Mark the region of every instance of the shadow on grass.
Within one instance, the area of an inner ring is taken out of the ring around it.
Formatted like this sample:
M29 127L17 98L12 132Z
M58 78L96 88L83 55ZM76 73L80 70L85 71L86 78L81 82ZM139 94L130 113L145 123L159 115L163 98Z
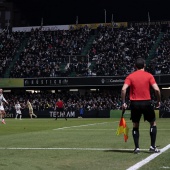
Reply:
M132 149L112 149L108 150L104 150L104 152L114 152L127 153L134 153L134 150ZM154 154L153 153L155 152L150 152L148 148L148 150L146 149L140 149L140 153ZM158 145L156 147L158 148L162 146Z
M106 150L103 152L115 152L119 153L117 152L122 153L134 153L133 150L129 150L125 149L126 150L120 149L122 150L118 149L109 149L111 150ZM141 153L153 154L151 152L150 153L148 149L148 151L146 150L140 150L140 154Z

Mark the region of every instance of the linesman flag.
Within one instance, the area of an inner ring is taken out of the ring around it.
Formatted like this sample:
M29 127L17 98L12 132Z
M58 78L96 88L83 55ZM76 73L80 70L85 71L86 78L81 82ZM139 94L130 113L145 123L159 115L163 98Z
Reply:
M119 135L123 133L124 135L124 141L127 142L128 138L128 133L129 129L127 125L126 126L126 122L123 116L123 115L125 111L124 109L122 112L122 116L120 120L118 128L116 134Z

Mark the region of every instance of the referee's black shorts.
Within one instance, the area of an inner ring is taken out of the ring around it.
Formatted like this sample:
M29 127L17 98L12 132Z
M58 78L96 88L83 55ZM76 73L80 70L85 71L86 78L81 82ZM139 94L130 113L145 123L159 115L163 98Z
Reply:
M142 113L144 117L144 121L147 120L149 122L154 122L156 119L154 108L151 101L149 100L145 100L139 101L139 100L137 101L131 101L130 107L131 111L131 118L129 118L133 121L131 122L138 123L139 123L142 115Z
M64 108L57 108L57 112L59 112L59 113L64 111Z

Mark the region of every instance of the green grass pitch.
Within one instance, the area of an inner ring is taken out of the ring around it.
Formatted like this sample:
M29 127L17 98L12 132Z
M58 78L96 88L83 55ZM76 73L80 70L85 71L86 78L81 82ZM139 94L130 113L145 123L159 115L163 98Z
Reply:
M95 118L91 119L77 118L78 119L71 118L67 120L60 118L58 120L41 118L33 119L26 118L22 120L6 118L6 125L0 124L0 170L10 170L14 169L19 170L90 170L125 170L151 155L148 151L150 145L149 128L149 123L141 120L140 127L140 142L141 154L133 154L134 145L131 133L132 128L132 124L128 117L126 118L126 122L129 128L129 138L127 142L124 142L123 135L116 136L116 132L119 122L119 118ZM158 133L157 131L157 139L156 143L159 149L161 149L170 144L170 119L161 118L157 120ZM143 170L154 170L166 168L170 168L170 149L167 150L148 163L140 168Z

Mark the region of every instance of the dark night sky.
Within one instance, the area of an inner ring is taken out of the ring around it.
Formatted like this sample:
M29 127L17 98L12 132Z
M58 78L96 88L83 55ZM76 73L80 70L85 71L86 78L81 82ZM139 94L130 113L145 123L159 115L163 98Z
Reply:
M14 2L15 6L21 11L22 17L28 20L31 25L40 25L42 16L44 20L44 25L50 25L75 24L77 15L79 19L79 23L93 23L104 22L105 17L104 12L105 8L107 12L107 22L110 22L112 14L113 14L114 21L118 22L121 21L148 21L148 10L149 12L151 21L156 20L170 20L170 7L168 1L169 0L131 0L133 1L127 0L89 0L32 0L7 0L13 2Z

